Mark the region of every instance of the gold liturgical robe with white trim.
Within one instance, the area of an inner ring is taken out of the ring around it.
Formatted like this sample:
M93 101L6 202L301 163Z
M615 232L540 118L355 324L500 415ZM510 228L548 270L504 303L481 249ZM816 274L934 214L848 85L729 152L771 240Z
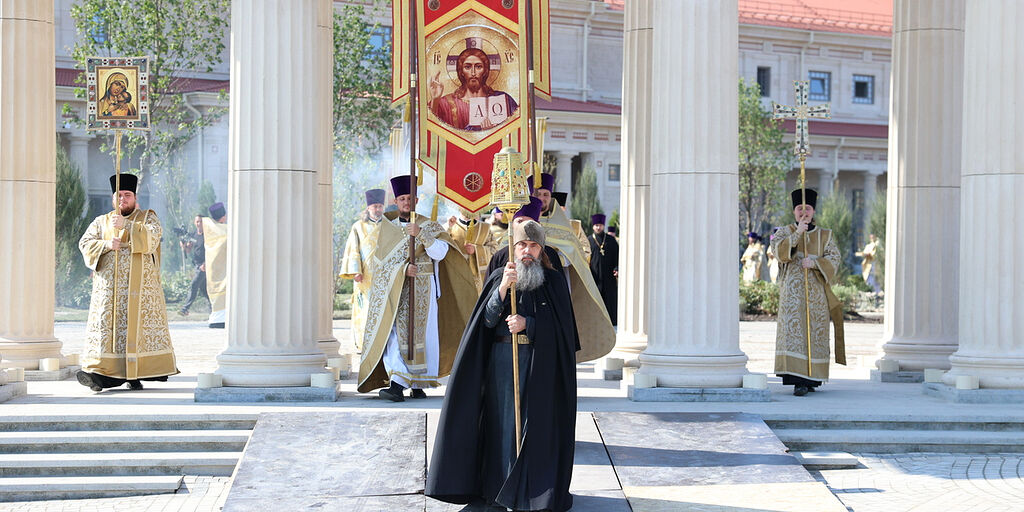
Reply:
M830 229L816 228L806 233L806 246L802 235L796 233L796 224L790 224L779 229L772 238L771 245L779 261L779 302L775 364L775 373L792 375L825 382L829 376L830 348L828 326L831 319L835 330L835 359L837 363L846 365L843 324L842 306L831 290L841 257ZM815 260L815 266L808 270L808 290L810 309L810 348L811 372L808 372L807 302L805 298L804 271L800 262L806 254Z
M96 217L80 240L79 245L86 265L93 270L93 287L87 326L87 338L83 364L84 370L106 376L130 380L178 374L168 328L165 302L160 276L160 243L163 229L154 211L137 209L126 217L126 223L121 236L121 247L117 252L117 271L115 276L115 252L107 248L107 242L115 236L113 225L114 212ZM116 308L114 301L115 281L117 287ZM111 332L116 319L116 336Z
M374 222L364 213L361 218L352 225L346 245L341 265L340 277L347 279L353 279L357 274L362 276L361 282L353 282L353 293L351 301L351 329L353 342L358 351L362 351L370 288L374 277L373 262L373 255L377 246L378 235L381 224L384 220Z

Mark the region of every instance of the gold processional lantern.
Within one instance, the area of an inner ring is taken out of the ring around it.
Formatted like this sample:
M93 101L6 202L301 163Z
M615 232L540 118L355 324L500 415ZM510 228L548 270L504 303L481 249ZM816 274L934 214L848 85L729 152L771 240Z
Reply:
M521 207L529 203L530 197L524 167L523 154L507 146L494 155L491 184L492 190L490 206L499 208L504 212L513 216Z
M500 208L503 213L508 216L507 221L511 224L513 215L531 200L524 170L523 154L510 147L505 147L494 156L491 182L492 190L491 206ZM522 438L521 429L520 386L513 386L514 396L515 430L516 453L520 452ZM512 343L513 382L519 383L519 369L518 346L521 342L521 334L516 334ZM515 243L513 230L510 224L508 231L509 261L515 261L514 251ZM515 284L509 288L511 314L516 315L517 300Z

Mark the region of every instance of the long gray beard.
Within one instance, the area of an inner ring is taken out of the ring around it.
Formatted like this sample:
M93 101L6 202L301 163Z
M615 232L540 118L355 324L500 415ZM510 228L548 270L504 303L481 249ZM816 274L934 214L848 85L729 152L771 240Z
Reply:
M539 260L535 260L532 264L528 265L519 260L516 265L517 277L516 289L520 291L531 291L536 289L543 285L545 281L544 270Z

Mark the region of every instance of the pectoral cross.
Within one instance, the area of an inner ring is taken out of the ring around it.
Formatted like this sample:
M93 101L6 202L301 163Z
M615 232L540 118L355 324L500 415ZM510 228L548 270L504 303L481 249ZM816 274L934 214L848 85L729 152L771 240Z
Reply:
M819 118L830 119L830 105L827 103L811 107L808 102L809 81L794 81L796 106L784 105L772 102L773 110L773 118L778 119L796 119L795 144L795 152L803 161L810 153L809 147L808 122L809 118Z

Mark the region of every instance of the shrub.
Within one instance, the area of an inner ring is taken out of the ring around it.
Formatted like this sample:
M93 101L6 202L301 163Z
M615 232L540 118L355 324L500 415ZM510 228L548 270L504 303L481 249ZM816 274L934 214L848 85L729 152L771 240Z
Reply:
M181 302L187 299L191 288L192 274L191 270L184 270L173 272L163 272L161 278L166 302L171 303Z
M833 285L832 290L836 297L842 304L844 313L854 312L859 298L860 292L857 288L847 285Z
M777 315L779 304L778 287L775 283L764 281L756 281L752 283L740 282L740 302L744 308L742 311L749 314L760 314Z

